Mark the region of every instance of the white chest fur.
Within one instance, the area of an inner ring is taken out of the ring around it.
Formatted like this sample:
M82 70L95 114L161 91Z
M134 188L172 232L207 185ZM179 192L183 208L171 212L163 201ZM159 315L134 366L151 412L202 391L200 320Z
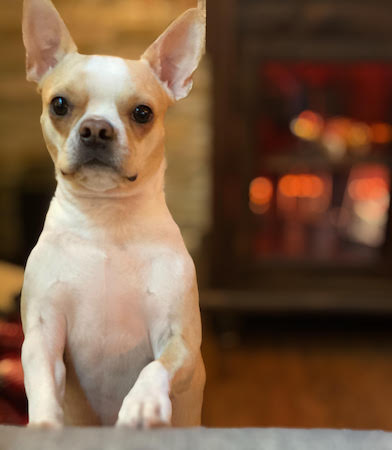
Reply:
M69 383L78 382L95 413L103 423L110 424L115 421L123 399L134 383L139 373L154 358L149 335L150 323L144 307L149 303L146 280L148 265L135 251L132 258L127 251L114 248L97 251L84 249L78 256L78 261L72 258L74 270L66 275L64 281L70 288L71 293L66 311L67 325L66 366L72 366L76 379L68 378ZM158 309L156 315L166 314ZM68 385L68 389L76 388Z
M164 222L161 216L157 233L147 223L138 235L133 227L126 238L117 241L83 227L64 227L64 218L59 212L59 204L56 198L52 204L44 231L29 260L26 279L26 290L29 284L29 272L35 273L34 285L40 286L41 292L52 292L51 297L42 297L37 303L33 294L25 306L30 310L29 319L40 316L39 310L45 310L49 305L64 314L66 324L65 349L65 360L67 375L65 400L69 392L75 405L75 397L82 396L100 422L109 426L115 422L124 397L134 384L141 370L158 355L160 339L165 340L170 333L171 316L178 306L184 304L184 296L194 279L193 264L186 251L177 228L169 215ZM168 231L162 235L162 228ZM78 224L78 217L73 219ZM37 314L30 314L33 309Z

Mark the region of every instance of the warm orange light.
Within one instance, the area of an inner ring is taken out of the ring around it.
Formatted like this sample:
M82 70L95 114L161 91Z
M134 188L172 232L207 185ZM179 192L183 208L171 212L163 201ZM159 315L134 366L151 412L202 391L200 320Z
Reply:
M307 196L313 198L318 198L322 196L324 192L324 184L321 178L320 178L316 176L308 176L309 182Z
M392 138L392 129L391 125L384 123L376 123L371 126L372 141L375 143L380 144L385 144L391 142Z
M371 132L370 128L367 124L359 122L353 122L349 130L348 137L348 142L350 146L355 148L367 146L371 141Z
M292 175L284 175L279 182L279 190L284 196L289 197L306 198L310 198L314 199L322 196L324 192L324 184L321 178L317 176L313 175L305 174L296 175L290 174Z
M371 178L364 178L356 179L351 181L348 190L349 194L352 199L357 201L361 201L378 200L389 195L389 189L388 185L384 179L380 177L373 177Z
M321 122L322 122L322 120L321 116L313 111L309 110L304 110L299 114L298 118L307 120L314 123Z
M291 130L293 134L302 139L311 141L316 140L320 137L324 126L324 121L320 115L312 111L303 111L298 117L293 119L290 125Z
M269 209L270 205L271 204L257 205L251 202L249 202L249 207L252 212L257 215L262 215L266 213Z
M273 195L273 190L274 190L272 182L268 178L264 177L259 177L251 181L249 194L251 203L255 205L264 205L269 204L271 200Z
M344 117L335 117L328 120L327 119L326 127L327 131L329 131L339 135L343 138L346 139L348 134L349 134L352 124L352 120L350 118Z
M287 197L295 197L299 195L300 189L299 177L296 175L287 175L283 177L282 177L279 183L279 189L282 194Z

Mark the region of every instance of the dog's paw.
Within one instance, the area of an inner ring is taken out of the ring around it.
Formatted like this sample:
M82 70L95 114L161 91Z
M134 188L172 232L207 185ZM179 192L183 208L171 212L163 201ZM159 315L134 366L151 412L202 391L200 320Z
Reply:
M125 399L119 414L116 426L121 427L125 427L146 429L170 426L171 424L172 407L171 402L168 396L164 394L154 393L146 394L141 398L137 395L133 395L131 394Z
M169 382L167 372L160 363L153 362L143 370L133 388L124 400L118 416L118 420L115 426L147 429L151 428L171 426L172 406L169 396Z
M52 421L47 420L43 421L33 421L29 422L27 426L31 429L52 430L60 430L63 428L63 424L59 422L56 421Z

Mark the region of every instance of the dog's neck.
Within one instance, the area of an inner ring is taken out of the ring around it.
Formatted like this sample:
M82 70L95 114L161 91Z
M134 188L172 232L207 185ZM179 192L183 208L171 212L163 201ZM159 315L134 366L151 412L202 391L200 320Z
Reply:
M151 177L140 185L126 193L100 194L84 192L73 188L68 182L61 178L58 179L58 186L47 217L46 228L52 229L61 227L64 231L78 232L78 230L87 230L91 235L108 236L112 235L121 240L134 230L142 232L168 216L170 217L166 204L164 192L164 177L167 163L163 161L158 171Z

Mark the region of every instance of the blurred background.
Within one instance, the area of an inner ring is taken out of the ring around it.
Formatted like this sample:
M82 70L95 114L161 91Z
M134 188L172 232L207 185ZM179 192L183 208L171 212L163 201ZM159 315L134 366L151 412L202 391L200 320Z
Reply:
M169 112L166 123L168 168L166 189L168 202L198 269L204 330L203 350L208 378L202 423L207 426L253 426L370 428L392 429L392 240L391 230L392 104L392 10L387 0L211 0L208 5L208 54L197 73L193 93ZM21 38L21 0L1 0L0 11L0 211L0 423L24 424L27 416L20 357L22 335L19 316L19 295L25 262L40 233L48 204L54 191L53 168L42 139L39 123L40 101L33 86L24 80L24 51ZM196 4L196 0L55 0L58 7L82 53L114 54L136 59L178 14Z

